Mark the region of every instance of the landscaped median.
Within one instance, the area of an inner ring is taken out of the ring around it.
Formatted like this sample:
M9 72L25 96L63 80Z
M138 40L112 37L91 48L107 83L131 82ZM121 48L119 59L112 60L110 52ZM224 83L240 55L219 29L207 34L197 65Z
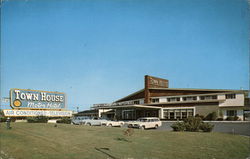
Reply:
M57 128L53 126L56 124L40 123L11 123L12 129L8 130L5 127L5 123L1 123L0 133L1 147L1 151L6 155L13 158L26 159L43 159L47 158L60 159L105 159L109 158L114 159L144 159L142 158L152 159L210 159L214 158L219 159L244 159L248 157L250 153L249 146L249 137L221 133L183 132L175 132L150 130L146 131L138 130L134 130L134 132L131 136L123 135L126 128L91 127L66 124L57 124Z

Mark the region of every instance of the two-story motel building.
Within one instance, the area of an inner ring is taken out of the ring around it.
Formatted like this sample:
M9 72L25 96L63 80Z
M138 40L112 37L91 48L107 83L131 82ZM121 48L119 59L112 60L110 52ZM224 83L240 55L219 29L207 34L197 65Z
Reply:
M109 104L94 104L93 108L98 110L98 116L106 116L110 118L115 118L119 120L134 120L140 117L158 117L164 120L170 120L183 119L197 114L205 116L212 112L216 112L218 117L225 119L230 116L238 116L242 120L244 120L245 112L249 112L250 108L249 100L248 95L249 92L246 90L236 90L214 89L193 89L169 88L169 82L168 80L150 76L146 75L145 78L145 88L138 91Z

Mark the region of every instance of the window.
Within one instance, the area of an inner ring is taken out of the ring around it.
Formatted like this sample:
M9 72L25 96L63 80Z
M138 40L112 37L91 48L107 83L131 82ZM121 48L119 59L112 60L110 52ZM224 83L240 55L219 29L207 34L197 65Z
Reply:
M193 112L188 112L188 116L191 117L189 116L193 116Z
M153 100L152 98L152 103L159 103L159 98L154 98Z
M180 97L175 97L173 98L167 98L168 103L169 102L173 102L180 101Z
M182 114L182 118L184 118L182 119L187 118L187 112L181 112Z
M176 119L180 119L181 117L181 113L179 109L177 112L177 109L175 113Z
M200 100L208 100L217 99L217 95L213 95L209 96L200 96Z
M163 115L164 113L164 118L167 119L168 119L168 111L164 111Z
M237 116L237 110L227 110L226 114L227 112L227 116Z
M189 116L194 116L194 109L164 109L163 112L164 118L167 119L184 119L188 117Z
M195 96L193 97L183 97L183 101L190 101L197 100L197 97Z
M194 116L194 110L192 109L187 109L187 113L188 117L193 116Z
M236 98L236 94L226 94L226 99L235 99Z
M217 99L217 95L213 95L212 98L213 99Z
M134 104L139 104L139 100L135 101L134 100Z

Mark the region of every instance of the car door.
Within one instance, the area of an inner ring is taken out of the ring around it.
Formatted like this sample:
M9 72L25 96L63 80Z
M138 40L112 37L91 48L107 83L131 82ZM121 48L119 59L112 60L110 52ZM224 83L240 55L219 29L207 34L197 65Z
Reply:
M151 128L153 123L152 120L153 119L148 119L148 125L147 123L149 129L150 128Z

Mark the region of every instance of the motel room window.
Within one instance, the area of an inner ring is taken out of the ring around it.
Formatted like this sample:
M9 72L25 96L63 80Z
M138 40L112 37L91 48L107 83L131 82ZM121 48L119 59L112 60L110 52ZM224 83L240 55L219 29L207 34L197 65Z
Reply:
M168 103L169 102L173 102L180 101L180 97L175 97L173 98L167 98Z
M153 98L152 101L152 103L159 103L159 98Z
M226 99L235 99L236 98L236 94L226 94Z
M217 99L217 95L213 95L209 96L200 96L200 100L208 100Z
M197 100L197 97L195 96L193 97L183 97L183 101L190 101Z
M227 116L234 116L232 117L237 116L237 110L227 110L226 114L227 112Z
M213 99L217 99L217 95L213 95L212 98Z

